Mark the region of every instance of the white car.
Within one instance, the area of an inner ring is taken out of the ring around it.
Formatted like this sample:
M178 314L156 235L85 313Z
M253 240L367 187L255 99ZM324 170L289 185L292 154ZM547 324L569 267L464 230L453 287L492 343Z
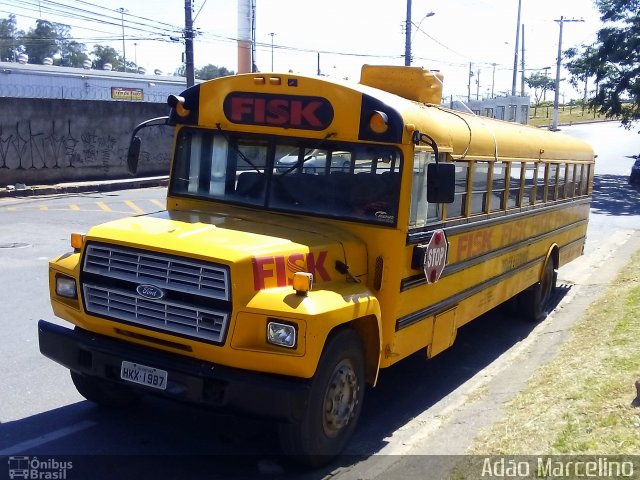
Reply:
M303 164L303 173L322 173L326 167L327 161L327 155L323 153L316 153L307 156ZM348 172L351 165L351 153L347 152L333 152L331 156L331 163L330 167L331 171L341 171ZM280 172L284 172L290 169L296 165L298 161L298 156L294 155L286 155L276 161L276 169Z

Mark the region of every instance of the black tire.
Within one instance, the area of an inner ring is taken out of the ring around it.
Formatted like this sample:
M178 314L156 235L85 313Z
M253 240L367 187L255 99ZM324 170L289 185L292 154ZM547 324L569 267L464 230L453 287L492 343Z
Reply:
M552 257L550 257L545 264L540 281L533 286L519 294L518 299L518 304L521 315L526 319L533 322L540 322L548 315L547 306L556 287L557 277L557 271Z
M281 424L279 430L281 445L285 454L292 456L295 461L306 466L317 467L324 465L337 456L344 448L354 431L361 412L365 389L363 349L358 335L352 330L341 330L329 340L322 355L315 375L312 380L309 401L302 422L293 424Z
M105 380L101 378L84 375L71 371L71 378L77 390L83 397L92 402L105 407L126 407L137 403L143 397L142 393L127 386Z

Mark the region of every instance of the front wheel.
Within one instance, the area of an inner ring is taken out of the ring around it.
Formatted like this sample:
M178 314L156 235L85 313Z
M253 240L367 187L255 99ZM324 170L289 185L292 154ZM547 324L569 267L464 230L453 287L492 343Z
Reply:
M556 287L557 275L555 265L551 256L546 262L540 281L533 286L519 294L518 299L518 305L522 315L528 320L538 322L544 319L548 315L547 306Z
M315 375L312 380L309 401L303 418L300 423L281 425L279 433L283 450L286 454L294 456L296 461L309 466L317 467L327 463L341 452L354 431L361 411L364 394L364 365L362 344L357 334L352 330L342 330L330 339L322 355Z

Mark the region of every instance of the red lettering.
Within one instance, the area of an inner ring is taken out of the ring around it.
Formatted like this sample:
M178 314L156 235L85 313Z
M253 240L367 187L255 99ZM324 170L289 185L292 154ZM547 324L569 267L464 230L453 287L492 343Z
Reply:
M263 98L256 98L255 101L254 122L260 123L264 123L266 114L265 110L265 106L266 102Z
M282 99L272 99L267 104L267 123L275 125L281 125L285 124L289 122L289 101Z
M277 276L277 286L282 287L287 286L287 273L285 264L285 260L283 256L276 256L275 259L276 268Z
M232 99L231 110L231 120L235 122L239 122L248 121L244 119L245 115L251 115L253 112L254 101L250 98L240 97L235 97Z
M294 126L301 126L305 124L314 127L322 128L322 123L316 115L315 112L322 106L321 102L317 101L308 102L305 106L302 101L291 101L291 124Z
M273 257L263 257L259 258L252 258L254 281L254 290L258 291L265 288L265 279L273 277L274 273L272 269L266 269L265 267L268 265L273 265L274 261Z
M308 253L307 258L307 268L308 272L313 274L315 279L318 275L325 281L330 281L331 279L324 266L324 262L326 258L328 251L323 251L318 253L317 261L313 252Z

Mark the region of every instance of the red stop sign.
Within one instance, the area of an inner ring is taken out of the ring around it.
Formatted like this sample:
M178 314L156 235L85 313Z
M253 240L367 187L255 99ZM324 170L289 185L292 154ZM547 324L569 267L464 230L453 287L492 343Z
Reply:
M428 283L434 283L438 281L442 273L447 262L448 248L448 243L446 239L446 236L443 230L435 230L425 250L424 265L424 272Z

